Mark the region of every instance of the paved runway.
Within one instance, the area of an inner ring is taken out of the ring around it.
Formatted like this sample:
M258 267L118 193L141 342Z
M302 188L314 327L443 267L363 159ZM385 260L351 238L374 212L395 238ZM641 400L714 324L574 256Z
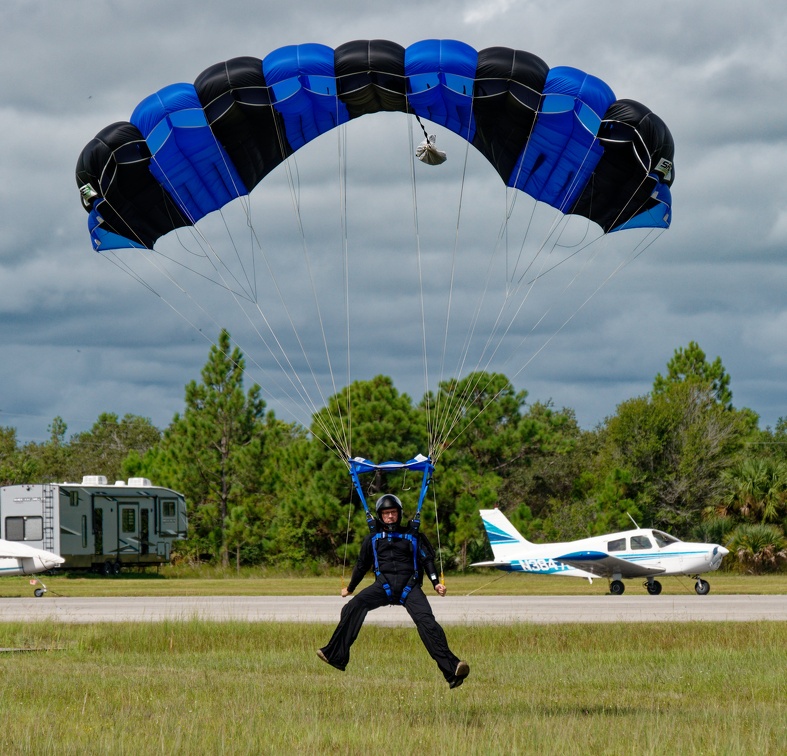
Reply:
M712 621L747 621L770 620L787 621L787 595L655 596L489 596L429 597L438 621L444 624L507 624L521 622L546 623L588 622ZM77 623L143 621L229 620L248 621L335 623L346 600L336 597L217 596L199 597L68 598L47 596L42 598L16 598L0 599L0 621L33 621L52 620ZM382 625L410 625L411 621L402 606L391 606L375 610L368 615L367 622Z

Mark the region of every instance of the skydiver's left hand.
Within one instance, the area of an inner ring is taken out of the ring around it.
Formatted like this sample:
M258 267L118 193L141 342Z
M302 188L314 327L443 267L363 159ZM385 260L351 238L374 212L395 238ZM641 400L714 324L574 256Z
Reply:
M446 586L440 583L438 583L438 584L434 586L435 590L441 597L445 595L447 590Z

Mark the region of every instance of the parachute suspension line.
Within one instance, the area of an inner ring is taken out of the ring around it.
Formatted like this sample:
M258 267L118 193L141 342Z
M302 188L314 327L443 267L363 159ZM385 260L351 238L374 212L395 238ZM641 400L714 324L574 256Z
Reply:
M345 125L341 124L338 128L340 216L342 242L345 324L347 385L346 394L346 435L344 439L348 459L352 451L352 415L351 366L351 326L350 315L349 258L347 204L347 138Z
M457 379L463 373L470 350L471 343L479 322L482 309L488 293L492 275L493 265L501 246L507 238L507 226L515 205L518 192L514 192L513 198L509 204L506 193L504 218L489 256L482 291L478 299L457 361L456 370ZM450 402L448 407L443 414L440 434L441 444L448 437L462 415L464 406L478 386L481 376L476 376L475 380L466 383L462 392L453 396L453 402L447 396L445 401ZM479 357L478 364L482 361ZM491 339L491 333L487 340Z
M346 573L347 555L350 535L351 519L353 507L352 494L348 498L348 508L346 532L343 559L341 581L341 589L347 588Z
M440 372L436 394L435 425L440 426L440 431L430 437L430 456L436 453L436 448L441 441L442 431L445 425L445 418L443 406L447 402L447 397L443 397L439 387L444 382L453 300L453 296L459 247L461 221L464 204L464 193L470 146L470 122L468 122L465 138L465 147L457 205L454 241L452 252L451 264L442 348L440 363ZM464 351L468 350L471 337L469 332L465 339ZM473 320L471 331L476 327ZM486 293L485 287L482 300ZM488 276L486 283L488 287Z
M502 243L505 249L506 295L501 310L501 315L510 294L507 282L513 278L513 272L510 279L508 272L508 224L514 210L519 192L513 188L509 202L507 187L504 217L496 242L490 253L483 291L477 302L458 361L456 371L457 376L461 375L470 349L470 345L478 323L483 305L490 285L493 262L497 255ZM446 412L441 437L446 438L461 416L463 404L467 401L476 387L476 381L471 384L467 384L459 400L454 402L453 419ZM534 119L526 142L525 151L520 159L517 177L514 183L514 187L521 173L525 155L531 144L530 137L537 121ZM520 258L535 212L535 202L520 249ZM466 149L465 162L469 149L469 140L466 135ZM478 365L482 360L486 347L479 358ZM464 172L463 174L462 186L464 186ZM491 339L492 333L487 340Z
M252 300L253 306L270 334L277 348L274 349L249 313L240 303L234 291L227 287L247 321L298 395L307 406L311 406L313 416L317 415L317 407L283 346L272 324L261 307L257 297ZM245 205L247 222L251 230L255 246L265 261L271 281L276 289L293 332L311 372L315 375L295 324L268 257L251 222L250 209ZM321 417L317 417L317 423L333 441L330 429L326 427ZM220 257L210 244L209 248L216 259ZM203 234L195 228L195 232L208 243ZM258 362L254 361L255 366L265 374ZM232 235L225 221L225 227L232 240ZM279 356L282 355L286 368ZM223 279L220 270L218 275ZM233 247L237 250L233 239Z
M432 416L429 393L429 384L424 295L421 249L419 227L417 184L415 170L415 152L412 128L408 125L408 133L410 157L411 190L416 254L419 285L420 308L421 312L422 355L424 382L424 392L426 412L427 433L431 443L433 437ZM416 118L423 130L423 126L416 114ZM430 447L430 457L432 451Z
M556 216L530 262L513 287L509 289L509 281L513 282L513 273L519 265L535 211L535 203L530 215L517 259L517 263L513 268L510 280L508 274L508 226L516 201L517 193L515 189L511 200L506 199L506 209L497 247L503 239L506 252L506 294L491 331L481 352L474 371L475 379L466 385L464 393L455 404L453 413L443 437L447 439L463 415L463 409L473 392L480 388L482 393L488 387L491 377L488 378L484 386L480 387L484 375L529 297L534 284L544 274L544 268L549 257L559 243L562 230L557 234L558 229L567 225L566 217L561 213ZM503 324L503 315L510 301L522 288L524 276L551 241L553 239L548 255L542 257L541 271L528 284L526 293L508 320L507 324ZM530 333L540 324L552 308L551 305L537 320L531 328ZM497 394L481 408L470 424L496 399ZM572 192L574 183L566 190L563 206ZM592 145L587 150L582 162L583 165L591 151ZM536 354L540 353L547 344L543 344ZM512 352L505 364L509 362L516 350ZM577 250L571 256L577 254L582 250ZM478 314L477 310L474 321Z
M332 443L325 445L330 449L332 444L339 457L343 458L344 450L338 440L337 428L331 430L318 412L319 407L304 384L297 369L291 361L272 324L261 307L258 298L246 292L242 296L228 285L220 269L213 262L214 258L225 271L226 265L209 241L198 227L191 225L190 230L197 241L201 240L211 254L203 253L216 271L224 287L231 295L248 322L304 404L310 407L317 424ZM325 402L316 375L270 261L252 223L249 201L242 203L255 247L265 260L270 279L275 288L289 323L324 406ZM309 257L299 211L299 182L294 179L289 161L285 161L291 193L296 211L296 216L308 264ZM239 302L239 298L250 301L265 325L277 348L273 348L247 311ZM226 230L239 261L238 249L223 212L220 210ZM257 361L252 360L256 367L266 374ZM233 277L243 292L243 286ZM292 400L288 391L283 392ZM317 297L313 287L315 302ZM273 382L280 387L279 381ZM178 238L182 245L180 233Z
M162 294L118 257L114 251L110 250L102 254L101 258L114 265L154 294L203 339L208 343L215 346L215 342L196 324ZM166 270L149 260L148 262L159 270L163 275L167 276L170 282L190 299L213 323L217 330L220 330L221 326L210 313L194 300L188 292L183 290L175 279L171 278ZM272 376L244 349L244 353L249 361L293 402L293 396ZM277 397L264 384L261 389L272 401ZM317 437L328 449L332 448L322 438ZM157 254L161 257L162 255L154 250L148 250ZM300 421L294 414L293 419Z
M432 493L434 512L436 536L437 536L437 550L440 566L439 580L440 584L445 585L443 558L441 545L439 521L438 512L436 492L435 487L433 482L432 487Z
M513 377L517 377L547 345L552 339L560 333L563 329L595 296L618 272L643 253L660 235L659 232L654 239L641 250L618 264L604 279L568 317L527 361L522 367L517 370ZM571 285L576 278L576 276L567 287Z
M584 301L563 322L513 375L512 379L518 377L546 347L573 319L617 273L644 253L663 233L664 229L651 229L643 241L639 243L629 257L617 265ZM444 446L448 449L461 435L499 396L499 392L492 397L487 402L477 413L463 431ZM578 273L566 287L567 288L577 279ZM522 345L528 336L526 335L519 344ZM511 358L508 359L505 364L509 362Z
M326 332L313 272L300 209L300 200L296 193L289 161L285 160L284 164L289 183L298 232L300 236L302 249L313 299L315 304L326 361L334 394L336 394L336 382L328 345ZM327 401L320 386L313 368L309 362L310 369L319 395L323 405L327 405ZM346 457L349 457L349 451L345 447L344 452ZM333 442L339 444L341 438L336 438ZM338 428L334 428L339 436ZM304 348L304 355L306 358L306 352Z
M300 183L293 177L292 162L298 168L293 156L283 161L295 217L308 277L317 314L327 365L334 394L337 393L335 376L329 350L324 321L314 278L306 235L300 210ZM319 406L310 399L314 419L318 422L328 437L338 456L345 461L350 457L346 442L342 443L344 435L330 412L327 412L330 426L320 420ZM327 400L319 384L315 370L288 311L290 322L320 399L321 406L327 406ZM278 120L274 119L279 147L282 155L286 154L285 144Z

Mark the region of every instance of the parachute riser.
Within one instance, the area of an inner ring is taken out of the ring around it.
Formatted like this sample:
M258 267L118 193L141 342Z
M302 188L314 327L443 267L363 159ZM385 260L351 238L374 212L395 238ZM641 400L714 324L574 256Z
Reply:
M375 518L369 508L367 500L364 494L359 475L357 469L351 464L349 471L356 491L360 499L364 509L368 526L371 532L375 530Z
M421 488L416 513L411 522L412 529L416 532L419 530L420 526L421 512L428 490L429 486L432 482L432 476L434 471L434 467L430 465L423 471Z

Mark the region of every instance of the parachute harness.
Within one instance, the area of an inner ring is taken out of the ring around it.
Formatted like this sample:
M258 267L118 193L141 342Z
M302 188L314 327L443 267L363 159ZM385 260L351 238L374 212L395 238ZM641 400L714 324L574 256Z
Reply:
M413 556L413 572L399 599L399 603L404 605L408 595L419 580L418 560L419 548L418 534L420 526L422 508L430 485L433 481L434 466L430 458L422 455L418 455L406 463L392 462L376 464L359 457L348 460L349 471L356 491L363 505L369 530L372 534L372 545L375 575L383 584L384 590L393 604L393 592L385 575L380 571L377 549L378 543L383 540L390 542L395 539L403 539L411 545ZM411 519L406 533L378 531L377 521L370 509L360 479L361 475L380 471L391 472L410 470L423 472L420 492L415 516ZM443 578L441 562L441 583Z

